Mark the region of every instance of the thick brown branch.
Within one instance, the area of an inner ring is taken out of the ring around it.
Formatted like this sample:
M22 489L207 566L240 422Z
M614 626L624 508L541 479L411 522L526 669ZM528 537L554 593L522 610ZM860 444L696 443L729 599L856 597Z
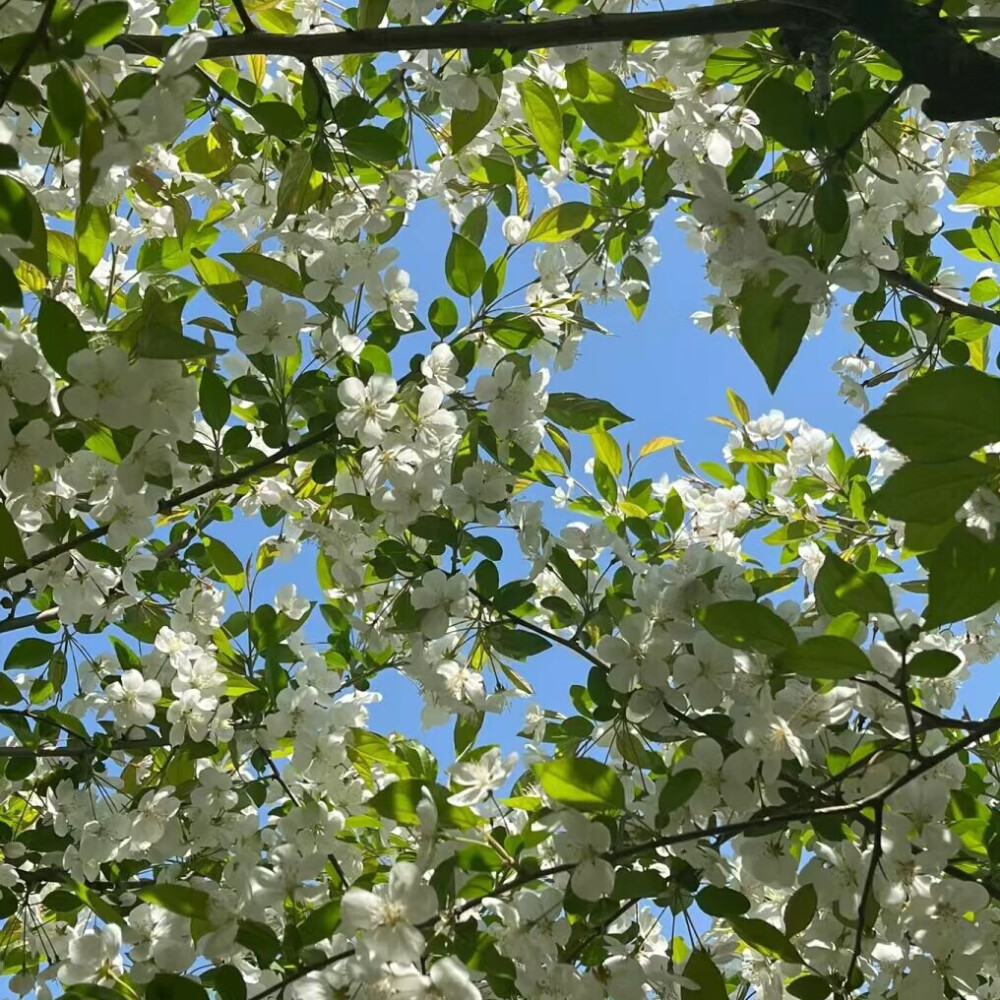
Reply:
M708 34L745 31L778 26L801 13L776 0L745 0L733 4L675 11L601 15L576 18L560 17L545 21L528 22L503 19L293 35L254 33L211 37L206 54L208 58L257 54L294 56L303 60L328 56L437 49L485 49L524 50L606 41L662 40ZM153 36L123 35L114 41L130 53L162 56L179 36Z

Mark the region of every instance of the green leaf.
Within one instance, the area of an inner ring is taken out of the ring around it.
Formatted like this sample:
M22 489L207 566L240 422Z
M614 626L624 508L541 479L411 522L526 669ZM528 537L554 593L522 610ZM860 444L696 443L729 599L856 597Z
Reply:
M104 147L104 124L99 116L92 108L88 106L81 132L80 145L80 191L79 200L81 204L87 203L100 174L100 170L97 160Z
M639 871L627 868L621 868L616 871L614 884L609 898L616 900L634 900L643 898L648 899L657 897L665 893L671 885L664 876L655 870L646 869Z
M846 226L848 219L848 206L846 196L842 187L835 179L829 178L822 183L818 189L813 202L813 212L817 223L824 232L831 234L838 234Z
M167 23L171 26L182 26L187 25L196 19L200 6L200 0L171 0L167 10Z
M607 467L616 478L620 476L623 470L623 456L617 441L605 429L599 428L589 433L595 449L595 457Z
M342 140L346 149L360 159L374 163L394 164L402 157L406 155L407 149L406 143L393 133L373 125L361 125L346 131Z
M259 686L244 676L233 671L220 667L219 670L224 675L226 680L225 691L226 696L230 698L236 698L246 693L255 692L260 690Z
M833 990L829 983L822 977L814 974L808 974L786 983L786 991L798 1000L824 1000L832 994Z
M769 389L774 392L798 350L809 324L811 312L808 304L795 302L792 290L778 295L778 288L785 279L783 274L772 271L766 283L757 277L748 280L735 300L739 311L739 337L743 346L763 376Z
M682 807L695 794L702 782L702 773L695 768L686 768L677 772L666 781L659 793L657 803L657 821L659 825L667 825L671 814Z
M794 945L790 942L784 933L766 921L757 918L733 917L728 922L743 941L767 957L779 959L794 964L802 964L802 959Z
M518 86L526 121L531 132L549 164L558 168L564 136L562 114L554 94L550 87L540 81L529 78Z
M783 913L783 920L786 936L791 937L805 930L811 923L817 912L817 895L814 885L809 882L799 887L786 902Z
M958 204L977 205L983 207L1000 207L1000 160L994 160L977 167L957 199Z
M697 617L701 623L712 636L727 646L745 650L752 650L771 655L782 653L796 646L796 638L790 626L774 612L765 606L752 601L725 601L703 607Z
M451 119L451 142L453 154L458 152L479 135L492 119L498 105L498 98L492 87L489 93L481 89L476 107L470 110L454 109Z
M19 181L9 175L0 175L0 232L12 233L24 240L30 239L33 226L33 206L35 199L26 187Z
M97 917L106 923L124 924L124 916L115 904L103 898L97 891L82 883L72 883L72 889Z
M626 143L640 132L642 121L632 96L616 74L593 71L586 60L579 60L568 65L565 70L568 88L573 105L582 119L594 134L612 143Z
M891 320L872 320L858 325L856 329L863 341L879 354L890 357L898 357L910 350L913 346L912 336L909 330L901 323Z
M473 744L481 729L485 718L485 713L481 711L474 711L456 715L453 733L453 744L456 755L461 755ZM486 566L493 565L492 563L481 563Z
M217 539L205 535L203 540L211 562L215 570L224 583L238 593L242 591L246 581L244 567L234 552L224 543Z
M0 257L0 307L19 309L23 307L23 297L18 279L15 272L5 260Z
M90 983L79 983L69 987L65 993L60 994L68 1000L130 1000L127 996L118 990L102 985Z
M261 126L267 134L286 141L291 141L297 138L303 131L305 124L301 116L294 106L282 100L267 100L258 102L251 107L250 114Z
M308 188L312 172L312 159L308 148L296 148L291 151L281 176L276 197L276 212L272 225L278 226L290 215L298 212ZM344 140L346 146L346 135Z
M954 514L977 488L986 484L994 473L990 467L971 458L959 458L948 461L931 463L909 462L893 473L870 499L871 507L891 518L925 524L937 524Z
M0 705L9 706L15 705L22 701L23 697L20 690L11 678L4 674L0 676ZM12 777L9 773L7 777Z
M120 34L129 12L129 4L124 0L110 0L78 11L72 23L72 37L75 42L84 46L103 46Z
M848 639L834 635L823 635L808 639L781 656L778 661L781 669L801 676L822 679L844 679L871 671L872 667L864 651Z
M1000 599L1000 537L988 542L981 540L960 525L955 527L936 549L922 556L921 560L928 572L928 602L924 615L925 625L934 627L968 618L983 612Z
M83 904L81 900L73 893L60 889L47 893L44 898L43 904L46 908L55 913L71 913L80 908Z
M247 252L239 253L224 253L220 256L229 263L239 274L248 279L278 290L288 295L301 297L303 287L301 278L292 268L280 261L258 253Z
M939 678L947 676L959 668L962 662L955 654L939 649L927 649L919 652L908 661L908 672L912 677Z
M88 203L77 208L74 235L76 246L77 270L81 280L86 281L103 256L110 233L110 223L109 214L106 208Z
M533 764L532 769L542 788L551 799L563 805L582 810L623 809L625 804L624 790L616 770L592 758L584 757L564 757L554 760Z
M209 896L203 891L181 884L164 883L143 888L136 891L136 895L145 902L157 905L173 913L190 918L207 919L209 908Z
M5 671L33 669L49 661L54 651L55 647L53 643L47 640L35 637L26 637L15 643L11 648L5 659L4 666Z
M752 904L743 894L730 888L707 885L699 891L695 897L695 901L699 907L706 915L723 918L741 916L750 910Z
M964 457L987 444L1000 440L1000 379L969 367L953 367L934 371L908 381L879 407L863 418L863 422L905 455L918 461L939 462Z
M575 393L550 393L546 412L546 416L555 423L572 430L588 433L597 429L607 429L624 423L631 422L632 418L625 415L619 411L611 404L603 400L585 397Z
M851 611L866 618L872 614L893 614L892 598L888 586L880 575L863 571L828 550L814 584L816 597L822 610L833 617Z
M815 144L816 116L807 93L785 79L772 76L762 81L754 89L748 105L760 118L760 126L762 133L789 149L801 150L810 148Z
M527 241L562 242L584 230L588 230L594 225L596 218L593 208L587 204L579 202L565 202L548 209L534 221L527 235Z
M247 1000L247 992L245 980L237 968L231 965L221 965L210 968L202 977L219 995L219 1000Z
M683 977L696 984L697 990L684 985L681 989L681 1000L729 1000L729 992L723 975L708 952L699 947L692 951L683 968Z
M330 938L336 931L340 923L340 900L333 900L312 911L298 928L299 939L302 946L307 946Z
M358 29L377 28L381 23L389 7L389 0L360 0L358 7Z
M486 263L484 255L477 245L459 233L453 233L445 258L445 275L449 285L457 294L470 297L481 287L486 269Z
M0 499L0 569L4 564L8 559L18 565L26 564L28 560L19 531L4 503Z
M60 64L47 75L45 82L49 115L60 139L65 143L80 134L86 110L86 102L82 88L76 78L65 65Z
M457 328L459 317L457 307L451 299L444 297L437 297L431 303L428 310L428 319L433 330L442 338L449 336Z
M273 930L265 924L260 922L246 919L240 919L236 936L237 942L252 951L260 968L266 968L270 966L281 950L281 944Z
M231 397L224 380L218 374L206 369L202 374L199 385L199 405L202 415L209 427L217 431L224 427L231 413Z
M205 256L199 252L192 252L191 259L192 265L208 294L232 315L236 315L247 307L248 299L246 289L237 272L218 261Z
M144 993L145 1000L208 1000L208 993L198 981L188 977L171 973L157 973L146 986Z
M530 656L543 652L551 647L551 642L533 632L504 625L492 625L486 631L486 637L491 647L502 654L516 659L523 660Z
M476 826L480 820L469 807L457 807L447 802L450 792L442 786L430 783L422 779L405 778L389 784L372 796L369 804L381 815L404 825L416 825L420 821L416 806L421 800L425 788L429 790L438 811L439 822L444 825L467 829Z
M210 348L205 344L182 334L182 313L186 299L180 298L165 301L155 287L149 286L146 291L141 313L129 331L134 337L134 353L139 357L166 359L181 359L205 357L217 353L216 349Z

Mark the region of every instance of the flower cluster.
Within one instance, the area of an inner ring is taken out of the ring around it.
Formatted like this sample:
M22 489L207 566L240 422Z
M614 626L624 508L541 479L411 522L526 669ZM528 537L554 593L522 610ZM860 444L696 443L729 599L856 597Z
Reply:
M792 33L724 31L734 4L705 9L721 33L649 43L489 49L504 10L450 10L484 45L372 54L356 28L418 25L433 14L426 0L362 4L355 13L320 0L0 4L0 953L10 996L460 1000L1000 997L996 713L965 711L961 689L1000 650L997 380L986 372L1000 286L993 272L943 269L942 239L980 266L998 263L998 141L983 121L942 125L924 115L922 87L894 88L900 68L875 47L832 35L829 54L797 50ZM834 389L867 415L845 440L775 409L755 416L733 391L721 462L692 465L671 438L629 439L628 417L612 403L574 393L567 374L587 336L643 316L652 295L664 225L676 222L714 289L696 325L735 334L772 389L837 305L858 342L835 365ZM571 3L527 12L540 30L548 19L590 14Z

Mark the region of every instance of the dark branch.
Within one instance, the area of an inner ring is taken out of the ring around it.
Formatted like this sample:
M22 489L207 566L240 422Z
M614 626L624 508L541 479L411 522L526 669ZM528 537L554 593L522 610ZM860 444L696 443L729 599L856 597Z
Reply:
M796 12L777 0L745 0L733 4L676 11L607 15L528 22L503 19L293 35L257 33L214 37L209 40L206 58L255 54L294 56L304 60L329 56L437 49L486 49L523 50L605 41L663 40L721 32L735 32L780 26ZM122 35L113 42L132 54L163 55L179 36Z
M733 3L682 10L602 15L528 22L506 19L291 35L280 35L248 30L242 34L211 37L206 55L213 59L254 54L293 56L303 60L330 56L438 49L526 50L600 42L664 41L669 39L800 25L804 17L829 30L848 30L882 48L896 60L907 80L926 85L932 93L923 107L927 115L947 122L989 117L1000 114L1000 60L964 39L957 21L941 18L931 9L903 0L742 0ZM122 35L113 41L133 54L162 56L180 35Z
M258 27L252 20L242 0L232 0L232 5L236 12L246 33L251 33L259 31Z
M1000 326L1000 311L959 299L938 288L917 280L902 270L882 272L889 283L909 290L936 304L944 311L965 316L994 325Z
M4 106L15 84L29 64L34 53L47 39L49 25L58 0L47 0L34 31L11 68L3 77L0 87L0 109Z
M252 475L270 467L293 455L301 452L334 436L335 428L327 427L296 442L285 446L271 455L239 468L229 474L216 478L161 502L158 506L158 514L166 514L213 491L242 483ZM12 578L46 563L52 559L72 551L82 544L103 538L110 529L110 525L101 525L64 541L31 557L28 562L0 572L0 585Z
M0 634L38 625L57 619L59 610L57 606L45 610L17 616L9 617L0 622Z

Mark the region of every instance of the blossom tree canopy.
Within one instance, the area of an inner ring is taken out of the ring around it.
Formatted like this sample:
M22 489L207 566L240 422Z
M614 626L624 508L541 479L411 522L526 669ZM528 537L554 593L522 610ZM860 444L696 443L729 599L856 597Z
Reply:
M916 1000L1000 997L1000 708L956 709L969 670L1000 653L1000 382L988 347L1000 300L1000 10L996 0L739 0L678 10L582 0L91 0L0 0L0 974L6 996L90 1000ZM775 410L757 415L732 391L723 460L692 464L667 436L622 448L627 403L550 389L550 372L571 368L581 339L600 337L608 301L642 318L660 254L656 234L679 224L714 289L696 324L736 339L773 391L807 335L847 321L840 394L857 407L858 427L845 441ZM453 753L440 760L419 740L370 726L371 708L395 673L409 686L414 726L450 726ZM397 237L415 212L434 214L440 287L414 287ZM483 722L524 699L519 739L489 743ZM563 704L535 704L540 670L566 678ZM298 584L272 582L294 559Z

